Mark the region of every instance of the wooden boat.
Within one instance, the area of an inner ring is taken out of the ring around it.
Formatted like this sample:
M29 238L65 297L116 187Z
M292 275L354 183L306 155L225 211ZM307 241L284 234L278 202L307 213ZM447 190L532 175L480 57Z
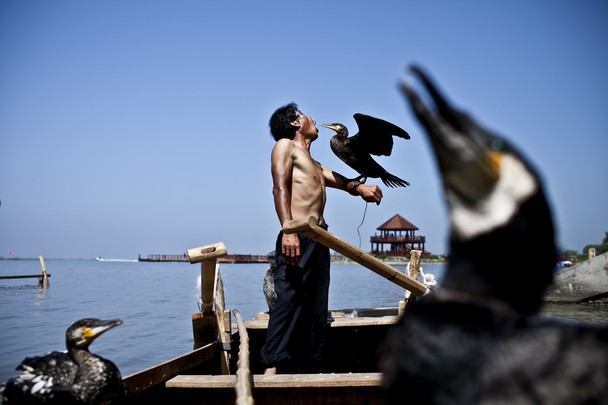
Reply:
M224 294L217 260L227 254L223 242L187 250L190 263L201 263L201 312L192 315L194 338L194 350L148 369L123 377L131 392L125 403L134 404L157 402L187 404L241 404L378 404L382 403L382 377L378 365L379 355L386 332L411 300L427 292L429 288L416 280L420 251L413 251L409 276L348 244L316 225L316 220L312 217L307 221L293 221L284 227L285 233L301 232L405 288L404 300L393 308L353 309L330 311L328 315L328 329L320 373L312 374L283 374L265 377L258 354L265 339L268 317L266 313L260 314L254 319L244 323L237 309L231 312L224 307ZM232 321L232 314L237 322L235 326Z
M554 273L554 280L545 293L545 301L552 302L564 302L581 303L604 300L608 300L608 252L598 256L592 257L585 261L576 265L562 269Z

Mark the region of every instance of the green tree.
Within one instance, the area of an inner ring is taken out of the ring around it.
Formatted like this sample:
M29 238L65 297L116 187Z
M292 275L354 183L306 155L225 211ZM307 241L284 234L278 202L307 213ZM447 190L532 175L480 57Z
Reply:
M587 245L583 248L583 252L586 256L587 255L590 248L595 248L596 250L596 255L599 255L608 252L608 232L605 232L605 235L603 239L601 244L593 244Z

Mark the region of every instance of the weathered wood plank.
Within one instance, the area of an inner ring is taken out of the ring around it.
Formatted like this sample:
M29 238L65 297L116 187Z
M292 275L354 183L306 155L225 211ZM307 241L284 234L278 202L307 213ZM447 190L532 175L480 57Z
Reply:
M187 253L190 263L200 263L200 262L213 260L223 256L227 255L227 251L225 246L223 242L219 242L214 244L195 248L188 249Z
M279 374L273 376L258 374L252 376L252 382L251 386L254 388L310 388L333 387L377 387L382 385L382 373L341 373L339 374ZM178 375L166 382L166 388L234 388L236 381L236 376L232 375Z
M371 270L403 288L407 289L417 296L423 295L428 292L428 288L423 284L411 278L400 271L381 261L371 255L340 239L317 225L317 219L312 216L307 220L294 220L286 223L283 227L283 231L288 234L297 232L302 233L311 238Z
M13 279L32 278L37 278L41 279L45 277L41 274L36 274L38 275L25 275L5 276L0 276L0 279ZM49 277L52 275L48 273L47 274L46 276Z
M397 317L396 313L392 315L373 317L328 317L328 326L333 328L340 327L356 327L365 326L386 325L395 324ZM246 321L246 329L266 329L268 325L268 318L264 319L257 319Z
M189 370L201 363L215 357L218 350L217 343L212 343L188 353L139 372L130 375L123 378L123 380L128 386L131 395L137 393L155 385L163 382L175 376L184 371Z

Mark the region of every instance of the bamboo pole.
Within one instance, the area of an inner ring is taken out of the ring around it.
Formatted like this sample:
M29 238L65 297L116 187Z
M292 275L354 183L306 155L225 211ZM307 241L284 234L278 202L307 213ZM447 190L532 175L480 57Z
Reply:
M407 289L417 296L421 296L428 292L428 288L423 284L365 252L342 240L322 228L318 226L316 217L312 216L307 220L295 220L285 223L282 230L286 233L301 233L360 264L403 288Z
M254 403L251 387L250 357L249 340L248 334L243 320L239 311L235 309L233 312L236 318L240 341L238 356L235 387L236 397L236 405L253 405Z
M49 279L46 270L46 268L43 256L40 255L39 258L41 264L42 270L42 279L41 277L40 282L41 286L43 281L44 281L44 287L48 287L49 285Z

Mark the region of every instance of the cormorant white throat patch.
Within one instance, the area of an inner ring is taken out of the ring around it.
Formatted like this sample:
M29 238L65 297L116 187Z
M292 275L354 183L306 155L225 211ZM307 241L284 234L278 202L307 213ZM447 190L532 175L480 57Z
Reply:
M538 186L536 178L518 158L510 154L505 154L502 158L499 178L490 194L472 205L468 205L461 200L458 195L451 190L446 190L446 196L452 212L451 218L453 230L455 234L466 239L470 239L492 230L507 223L518 210L521 204L537 192Z

